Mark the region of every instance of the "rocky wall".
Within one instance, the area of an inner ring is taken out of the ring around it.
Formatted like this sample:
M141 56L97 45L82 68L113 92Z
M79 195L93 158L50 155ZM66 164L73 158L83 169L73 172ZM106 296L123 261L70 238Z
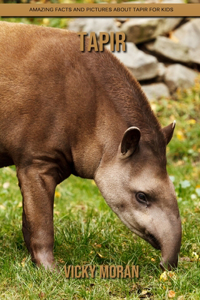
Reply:
M166 97L174 96L177 89L185 89L194 85L194 81L200 70L200 18L115 18L78 18L69 23L68 29L79 32L82 31L89 33L95 31L98 36L100 32L124 32L126 35L126 52L112 52L117 56L119 60L125 64L141 84L143 89L149 100L159 98L163 96Z

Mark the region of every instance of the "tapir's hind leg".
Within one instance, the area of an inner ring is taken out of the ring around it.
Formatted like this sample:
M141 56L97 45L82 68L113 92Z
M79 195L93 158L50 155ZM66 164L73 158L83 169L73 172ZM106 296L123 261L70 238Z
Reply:
M33 261L38 265L42 264L45 268L54 267L53 246L54 241L53 218L53 207L54 195L56 184L56 176L51 168L51 172L47 167L40 167L33 165L23 168L17 168L17 174L21 191L23 198L23 234L27 247L31 254Z

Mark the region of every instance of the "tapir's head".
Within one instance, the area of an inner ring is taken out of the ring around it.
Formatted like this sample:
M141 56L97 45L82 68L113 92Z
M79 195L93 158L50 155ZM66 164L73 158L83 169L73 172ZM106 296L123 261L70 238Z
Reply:
M178 254L180 250L181 240L181 222L174 187L166 171L166 145L171 140L176 122L160 130L160 133L163 138L165 145L160 145L160 150L156 151L150 141L143 139L140 129L136 127L131 127L126 130L119 145L117 153L113 159L104 161L102 160L95 176L95 180L107 203L129 229L147 241L154 247L161 250L162 254L161 266L166 267L176 267L178 262Z

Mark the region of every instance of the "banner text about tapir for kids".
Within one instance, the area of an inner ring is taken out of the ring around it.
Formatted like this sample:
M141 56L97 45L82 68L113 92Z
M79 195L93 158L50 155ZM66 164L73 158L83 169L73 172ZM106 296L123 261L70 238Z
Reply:
M172 3L164 4L136 4L132 3L130 4L0 4L0 16L3 17L185 17L183 16L198 17L200 14L200 4L170 4Z

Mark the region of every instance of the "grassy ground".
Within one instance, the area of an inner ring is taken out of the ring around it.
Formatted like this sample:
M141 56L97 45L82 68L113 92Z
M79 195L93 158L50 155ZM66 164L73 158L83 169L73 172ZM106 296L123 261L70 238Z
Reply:
M183 236L178 269L164 275L159 268L160 252L155 250L148 244L129 231L108 207L94 183L88 180L72 177L57 187L55 198L54 218L55 232L55 247L54 251L56 259L59 263L60 273L54 273L38 269L32 264L24 243L21 231L21 216L22 212L21 197L17 183L14 167L5 168L0 170L1 181L0 186L0 219L1 223L0 234L0 299L110 299L114 300L121 299L139 299L143 298L156 299L200 299L200 236L199 232L200 214L200 109L200 83L198 79L194 88L179 94L176 100L162 100L152 103L152 107L164 126L176 119L177 124L174 138L167 149L168 157L168 170L176 189L182 219L183 231ZM138 279L100 279L98 275L94 278L84 279L65 279L64 264L71 265L129 265L138 264L140 268L140 275Z

